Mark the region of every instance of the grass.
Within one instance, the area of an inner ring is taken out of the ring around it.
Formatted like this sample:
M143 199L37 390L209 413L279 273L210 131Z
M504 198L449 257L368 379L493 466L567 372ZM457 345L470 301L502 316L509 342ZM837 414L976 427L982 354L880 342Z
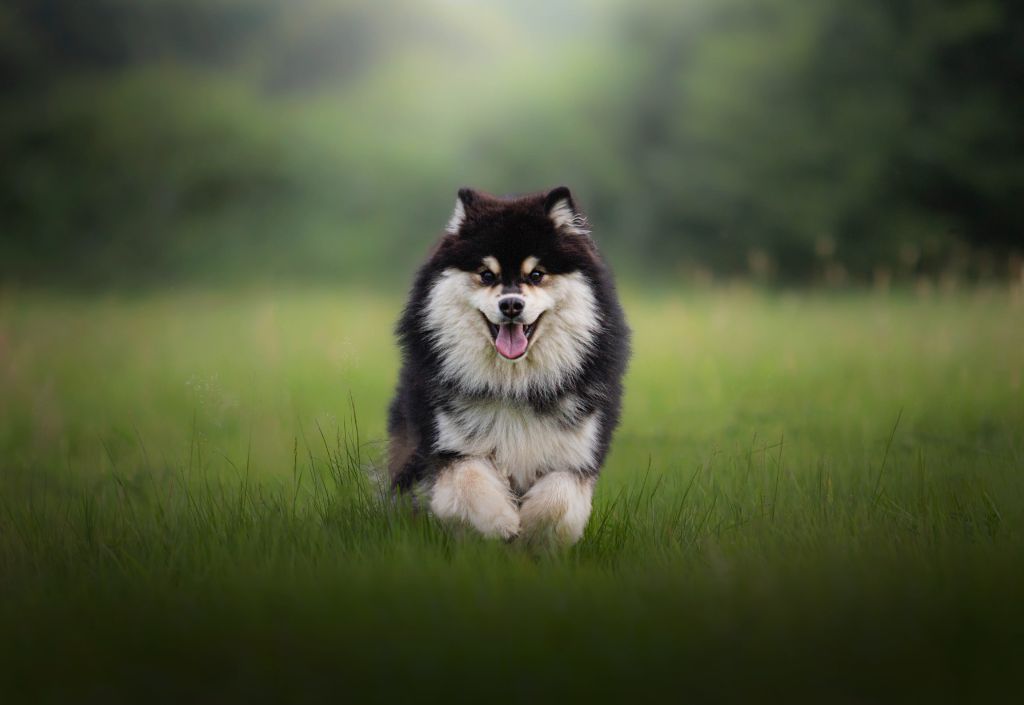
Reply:
M333 292L189 293L84 299L8 292L0 301L0 694L6 702L179 702L356 700L627 699L663 692L696 701L974 701L997 698L1015 687L1013 670L1024 656L1024 391L1024 306L1016 293L991 289L948 295L773 295L737 290L627 298L636 340L623 424L596 495L594 514L583 541L566 555L533 556L514 545L489 543L388 502L365 473L379 461L386 405L398 362L389 332L399 301Z

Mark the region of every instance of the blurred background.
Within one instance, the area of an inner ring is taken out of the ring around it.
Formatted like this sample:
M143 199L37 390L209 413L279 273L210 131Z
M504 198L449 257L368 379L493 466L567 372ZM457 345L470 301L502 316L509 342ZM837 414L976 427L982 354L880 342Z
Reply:
M671 701L653 690L714 702L1012 702L1024 653L1024 182L1024 0L0 0L0 702L319 702L364 688L380 702L449 702L456 691L532 703L565 691L582 701ZM602 474L586 539L563 558L537 561L516 545L490 544L382 501L368 471L382 465L386 412L400 360L392 329L413 271L445 226L461 185L501 194L545 189L569 185L616 272L633 335L622 422Z
M836 286L1020 280L1024 247L1024 4L1007 0L733 0L637 1L300 0L2 0L0 14L0 279L7 287L138 288L189 282L232 285L258 282L403 284L449 215L456 189L464 184L501 194L569 184L595 226L595 234L622 275L635 281L698 284L746 277L769 283Z

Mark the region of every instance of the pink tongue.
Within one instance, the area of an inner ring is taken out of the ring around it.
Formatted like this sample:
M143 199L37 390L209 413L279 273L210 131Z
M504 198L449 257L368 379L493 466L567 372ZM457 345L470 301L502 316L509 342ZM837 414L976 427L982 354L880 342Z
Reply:
M528 341L522 324L501 324L495 342L498 352L503 356L509 359L516 359L524 354L528 345Z

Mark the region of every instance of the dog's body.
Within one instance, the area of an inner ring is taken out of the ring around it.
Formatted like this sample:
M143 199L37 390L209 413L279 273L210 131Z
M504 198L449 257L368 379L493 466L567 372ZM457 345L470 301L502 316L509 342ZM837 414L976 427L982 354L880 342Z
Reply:
M404 363L389 420L389 466L393 487L425 494L432 512L439 518L467 523L484 535L510 539L522 533L528 539L552 539L564 544L578 541L589 519L593 488L619 417L622 378L628 355L628 330L609 274L567 189L562 187L547 193L506 200L462 188L445 234L419 272L398 328Z

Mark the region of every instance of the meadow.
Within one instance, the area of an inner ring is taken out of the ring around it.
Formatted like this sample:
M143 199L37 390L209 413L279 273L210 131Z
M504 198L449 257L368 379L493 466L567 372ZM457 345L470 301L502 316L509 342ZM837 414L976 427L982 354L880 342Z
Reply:
M624 418L596 494L594 514L582 543L562 554L534 555L517 545L485 541L392 502L372 479L381 459L385 411L398 365L391 333L400 298L341 290L188 291L83 297L15 290L0 293L0 694L4 702L374 701L644 699L663 693L684 701L977 702L1018 690L1024 646L1024 300L1018 287L919 292L785 293L726 287L692 292L628 293L624 302L635 333Z

